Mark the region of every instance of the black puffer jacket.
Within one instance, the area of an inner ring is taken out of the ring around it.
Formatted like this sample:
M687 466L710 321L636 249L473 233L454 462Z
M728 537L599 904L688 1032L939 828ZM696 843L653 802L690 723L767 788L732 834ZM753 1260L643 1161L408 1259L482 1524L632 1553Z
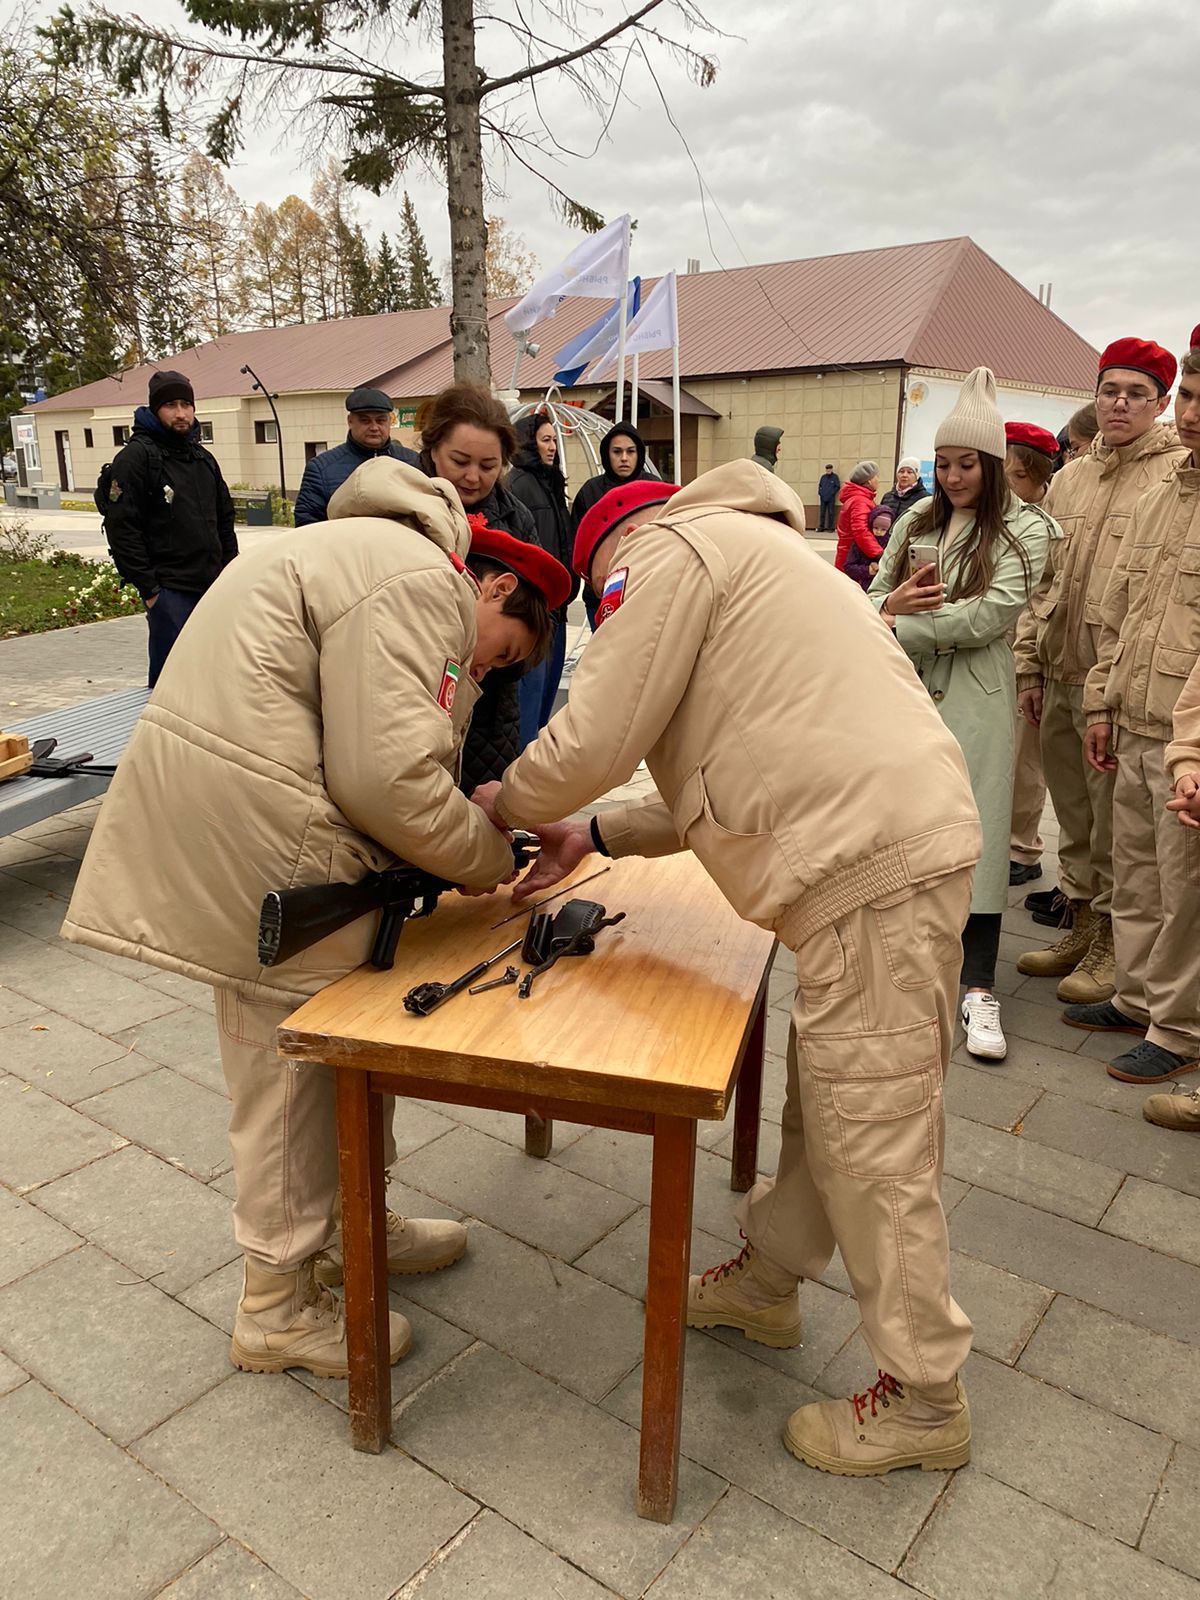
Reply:
M908 490L901 494L894 486L880 498L879 505L892 508L895 522L912 507L930 496L930 492L925 486L923 481L919 477L917 482Z
M468 796L478 785L499 778L520 752L518 682L524 670L521 665L498 671L491 671L485 676L464 745L460 786ZM483 500L464 507L468 515L484 514L488 525L532 543L539 543L533 514L499 482ZM428 476L435 476L431 459L422 451L421 466Z
M548 466L542 461L532 436L544 418L525 418L518 426L519 433L531 435L516 453L508 484L509 492L530 511L535 523L537 543L570 571L573 545L570 514L567 507L565 478L557 462ZM576 583L572 597L579 591ZM561 612L565 619L565 606Z

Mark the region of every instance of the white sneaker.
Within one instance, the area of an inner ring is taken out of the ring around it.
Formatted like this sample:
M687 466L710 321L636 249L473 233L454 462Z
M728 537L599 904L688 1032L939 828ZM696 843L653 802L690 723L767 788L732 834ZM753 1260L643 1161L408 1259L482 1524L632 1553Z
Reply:
M984 1060L1003 1060L1007 1053L1007 1045L1001 1026L999 1003L992 994L983 992L965 994L962 1004L961 1015L966 1035L966 1046L969 1053Z

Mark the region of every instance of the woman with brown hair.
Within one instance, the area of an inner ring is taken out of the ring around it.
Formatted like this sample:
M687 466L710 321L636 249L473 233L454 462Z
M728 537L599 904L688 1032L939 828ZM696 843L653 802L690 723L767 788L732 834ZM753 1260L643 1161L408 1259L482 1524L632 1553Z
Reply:
M422 403L416 417L421 467L427 476L443 479L453 485L468 515L482 514L488 525L535 544L537 540L533 515L507 489L500 478L517 449L517 436L506 409L486 388L470 384L452 384ZM518 683L525 665L489 673L474 711L463 754L460 785L469 795L477 785L498 778L520 752Z
M1006 438L991 370L978 367L967 379L954 408L935 435L935 489L932 497L899 519L868 595L896 636L962 748L983 827L983 855L976 871L970 915L963 935L963 1020L969 1052L982 1059L1002 1060L1007 1051L994 989L1001 920L1007 901L1016 696L1014 663L1007 637L1045 564L1052 523L1038 508L1021 503L1005 479Z

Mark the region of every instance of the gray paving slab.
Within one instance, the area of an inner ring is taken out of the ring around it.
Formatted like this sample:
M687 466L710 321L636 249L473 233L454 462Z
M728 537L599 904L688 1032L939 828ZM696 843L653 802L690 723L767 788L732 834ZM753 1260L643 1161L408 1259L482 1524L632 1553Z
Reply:
M947 1116L945 1170L961 1180L1091 1226L1098 1222L1121 1184L1122 1173L1114 1167L1048 1148L1024 1137L1007 1133L961 1117Z
M1144 1329L1060 1293L1055 1300L1020 1358L1019 1367L1112 1413L1127 1418L1168 1437L1200 1446L1200 1387L1187 1376L1195 1371L1195 1349L1181 1342Z
M154 1064L121 1043L74 1023L54 1012L46 1011L29 1020L0 1030L0 1058L8 1071L70 1105L152 1070Z
M46 1009L40 1002L31 1000L8 987L0 985L0 1016L7 1025L43 1018Z
M1024 1137L1094 1162L1104 1161L1151 1182L1168 1185L1189 1195L1200 1196L1200 1161L1193 1146L1140 1117L1136 1119L1091 1106L1074 1104L1066 1095L1045 1095L1025 1118Z
M0 1400L0 1504L4 1509L4 1536L0 1553L0 1591L16 1600L56 1600L85 1591L90 1600L149 1600L175 1575L220 1541L220 1529L39 1384L30 1382Z
M958 1251L951 1251L951 1291L974 1324L974 1348L1007 1364L1015 1363L1054 1297L1051 1290Z
M470 1227L468 1255L452 1271L410 1277L403 1286L409 1298L587 1399L597 1401L641 1359L644 1314L637 1300L553 1257L480 1223Z
M0 1396L7 1394L29 1380L29 1374L20 1366L6 1355L0 1354Z
M75 830L63 829L54 836L54 852L44 857L12 864L0 874L0 904L7 908L16 896L17 885L22 884L28 889L24 899L30 901L50 895L63 902L65 916L65 904L70 898L78 872L78 861L64 856L59 851L59 842Z
M1050 1279L1050 1286L1150 1330L1167 1334L1191 1345L1200 1345L1200 1322L1195 1313L1200 1301L1200 1268L1166 1258L1139 1245L1103 1235L1068 1220L977 1188L957 1206L950 1220L951 1245L1031 1281Z
M1192 1193L1183 1193L1163 1182L1149 1182L1130 1176L1125 1182L1100 1223L1101 1230L1142 1244L1195 1265L1200 1265L1200 1200Z
M220 1058L217 1029L212 1011L184 1004L163 1016L151 1019L113 1035L115 1039L141 1056L159 1065L185 1071L203 1066L211 1068L201 1081L224 1095L225 1088L220 1069Z
M972 1465L980 1471L1128 1545L1136 1545L1172 1449L1172 1441L1144 1427L1115 1416L1038 1379L981 1356L972 1356L967 1363L966 1376L973 1421Z
M193 1177L136 1146L129 1146L37 1191L37 1205L94 1242L137 1274L169 1294L176 1294L240 1254L234 1242L229 1202Z
M402 1182L410 1183L464 1207L470 1214L541 1249L549 1250L569 1259L588 1248L635 1209L634 1203L610 1190L566 1170L552 1161L536 1161L506 1144L470 1129L459 1128L398 1163L394 1170Z
M759 1361L805 1384L815 1385L818 1375L826 1369L851 1338L859 1324L858 1306L853 1298L830 1289L818 1282L804 1281L799 1289L802 1323L802 1344L794 1349L773 1349L746 1338L739 1330L724 1328L705 1329L704 1335L726 1345L738 1353Z
M228 1342L205 1321L150 1285L137 1281L125 1267L88 1245L0 1290L0 1343L31 1373L119 1444L129 1442L225 1378L229 1373Z
M178 1004L173 998L74 954L70 946L46 944L44 940L14 932L5 940L4 969L7 986L87 1027L112 1032L169 1012Z
M483 1108L461 1106L429 1100L408 1102L414 1109L425 1108L433 1113L486 1134L523 1151L525 1142L525 1116L516 1113L492 1111ZM554 1124L554 1151L559 1152L567 1148L589 1131L586 1125L559 1121ZM405 1104L401 1102L401 1116Z
M644 1299L646 1280L649 1225L649 1207L642 1207L574 1261L577 1268L639 1300ZM730 1257L730 1242L695 1228L691 1236L690 1255L691 1271L699 1272Z
M79 1108L96 1121L153 1152L205 1182L231 1167L231 1158L227 1130L230 1107L223 1097L168 1068L162 1068L82 1102Z
M142 981L146 987L155 989L193 1007L211 1012L215 1009L214 993L211 987L174 972L145 966Z
M551 1157L557 1166L627 1195L644 1205L649 1203L652 1165L652 1140L644 1135L596 1128L568 1149ZM728 1159L708 1150L698 1149L693 1199L693 1225L719 1238L737 1241L739 1233L733 1210L740 1196L729 1189L730 1167Z
M1008 1054L1002 1066L996 1069L997 1075L1036 1085L1070 1097L1073 1102L1095 1105L1139 1116L1144 1093L1127 1093L1133 1086L1123 1085L1112 1079L1093 1061L1080 1054L1022 1038L1010 1031L1008 1035ZM955 1064L969 1064L970 1058L957 1048L951 1060Z
M411 1153L454 1129L457 1124L450 1116L415 1101L396 1099L393 1117L393 1127L398 1159L402 1159Z
M400 1446L622 1597L640 1594L687 1539L724 1490L723 1481L688 1461L681 1462L680 1489L674 1522L666 1525L640 1519L635 1514L638 1459L638 1432L498 1353L480 1346L426 1388L400 1413L397 1439Z
M646 1594L649 1600L793 1600L802 1593L826 1600L912 1600L913 1590L774 1508L732 1487Z
M1038 1087L1007 1076L997 1068L975 1067L955 1064L947 1074L944 1090L945 1107L949 1114L989 1125L1009 1132L1036 1101L1042 1091Z
M1200 1451L1181 1446L1172 1461L1142 1539L1141 1547L1146 1554L1200 1580ZM1200 1585L1196 1585L1193 1592L1200 1593Z
M0 1181L23 1193L124 1146L124 1138L13 1076L0 1076Z
M352 1450L347 1440L344 1415L289 1378L240 1374L232 1377L137 1443L136 1454L154 1471L311 1600L383 1600L397 1591L475 1514L475 1503L396 1449L375 1457Z
M473 1521L461 1539L455 1542L444 1557L438 1556L427 1572L417 1578L405 1600L515 1600L541 1600L610 1600L612 1592L491 1511L484 1511Z
M13 1281L82 1245L83 1239L47 1215L36 1205L11 1193L0 1191L0 1285Z
M155 1600L298 1600L300 1593L233 1540L227 1540L183 1573L157 1596Z
M40 859L50 853L42 846L17 834L0 839L0 868L7 868L16 863Z
M400 1408L418 1389L475 1343L474 1336L394 1290L389 1290L390 1307L407 1318L412 1330L412 1346L409 1353L391 1368L391 1388L393 1407ZM344 1379L321 1379L298 1369L288 1375L344 1413L349 1411L348 1386ZM231 1332L240 1288L240 1277L223 1304L223 1316ZM396 1280L411 1285L412 1279Z
M681 1447L685 1456L883 1569L893 1570L924 1522L944 1484L945 1475L936 1473L894 1473L887 1477L855 1479L834 1477L807 1467L788 1453L780 1436L790 1414L800 1406L825 1397L768 1366L694 1331L688 1337ZM604 1407L634 1425L640 1417L641 1377L639 1369L605 1400Z
M903 1579L938 1600L1029 1600L1036 1595L1058 1600L1198 1600L1194 1581L975 1470L960 1471L899 1573Z
M243 1282L243 1259L240 1253L229 1263L195 1282L176 1294L176 1299L231 1336Z

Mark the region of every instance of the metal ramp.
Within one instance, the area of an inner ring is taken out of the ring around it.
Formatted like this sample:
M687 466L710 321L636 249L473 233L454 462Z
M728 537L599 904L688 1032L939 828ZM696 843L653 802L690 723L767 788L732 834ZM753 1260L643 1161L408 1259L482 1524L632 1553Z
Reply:
M68 756L89 750L97 764L115 765L127 746L137 720L151 693L145 686L123 690L70 707L58 709L7 727L4 731L25 734L31 744L38 738L52 737L58 740L55 756ZM0 784L0 836L14 833L105 792L111 781L111 775L83 773L65 778L42 778L23 775Z

